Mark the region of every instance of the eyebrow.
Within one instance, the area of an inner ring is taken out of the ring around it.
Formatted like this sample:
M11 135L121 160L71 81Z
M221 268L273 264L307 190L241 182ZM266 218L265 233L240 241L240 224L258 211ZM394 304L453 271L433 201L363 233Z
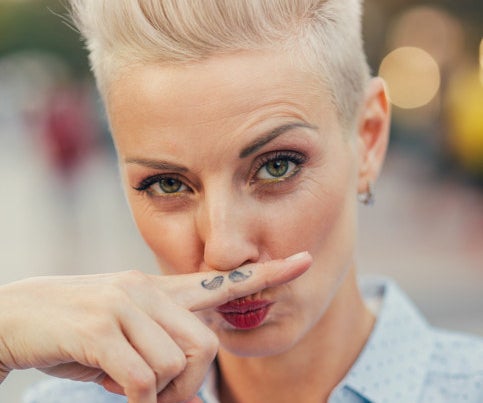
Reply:
M275 128L262 137L258 138L242 149L239 154L239 158L246 158L276 138L285 133L296 128L307 128L313 130L317 130L316 126L311 125L304 123L298 122L283 125ZM165 161L152 159L140 158L125 158L125 164L134 164L157 170L163 170L182 173L189 171L186 167L173 164Z
M186 172L189 170L185 167L176 165L163 161L151 159L139 158L128 158L124 160L128 164L134 164L141 165L145 167L157 170L165 170L175 172Z
M275 128L263 136L256 139L241 150L239 154L239 158L245 158L254 153L267 144L276 138L285 133L296 128L307 128L313 130L317 130L316 126L311 125L304 123L298 122L296 123L291 123L280 126Z

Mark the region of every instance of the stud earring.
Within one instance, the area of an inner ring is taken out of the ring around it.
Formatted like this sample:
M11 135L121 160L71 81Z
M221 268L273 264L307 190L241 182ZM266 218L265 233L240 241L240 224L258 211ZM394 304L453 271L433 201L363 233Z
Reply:
M374 195L372 182L369 179L367 183L367 188L366 192L358 194L358 200L363 204L368 206L372 206L375 202L375 195Z

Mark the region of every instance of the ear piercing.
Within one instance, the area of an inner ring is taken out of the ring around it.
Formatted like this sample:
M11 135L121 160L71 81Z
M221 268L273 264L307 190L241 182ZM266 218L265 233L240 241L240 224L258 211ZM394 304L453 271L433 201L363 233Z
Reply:
M365 192L361 193L358 194L358 200L363 204L368 206L372 206L375 202L375 196L373 190L373 185L372 183L369 179L367 182L367 189Z

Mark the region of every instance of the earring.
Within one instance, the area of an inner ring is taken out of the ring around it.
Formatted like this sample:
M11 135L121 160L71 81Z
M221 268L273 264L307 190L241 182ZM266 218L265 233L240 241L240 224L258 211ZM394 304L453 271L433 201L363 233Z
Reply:
M374 195L372 182L369 179L367 183L367 188L366 192L358 194L358 200L363 204L368 206L372 206L375 202L375 195Z

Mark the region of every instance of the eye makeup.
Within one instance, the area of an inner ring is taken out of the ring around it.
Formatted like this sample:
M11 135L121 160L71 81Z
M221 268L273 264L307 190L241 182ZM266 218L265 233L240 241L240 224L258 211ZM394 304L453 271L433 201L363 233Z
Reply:
M307 160L307 156L297 151L282 150L280 151L274 151L263 154L257 158L253 166L250 182L251 184L255 184L258 182L266 184L283 181L287 180L298 173ZM261 177L263 173L266 177Z
M178 175L174 174L158 174L150 176L143 179L137 186L133 186L133 189L139 192L143 193L147 193L154 196L160 195L171 196L179 194L185 192L190 192L191 190ZM155 185L159 186L159 191L154 190Z

